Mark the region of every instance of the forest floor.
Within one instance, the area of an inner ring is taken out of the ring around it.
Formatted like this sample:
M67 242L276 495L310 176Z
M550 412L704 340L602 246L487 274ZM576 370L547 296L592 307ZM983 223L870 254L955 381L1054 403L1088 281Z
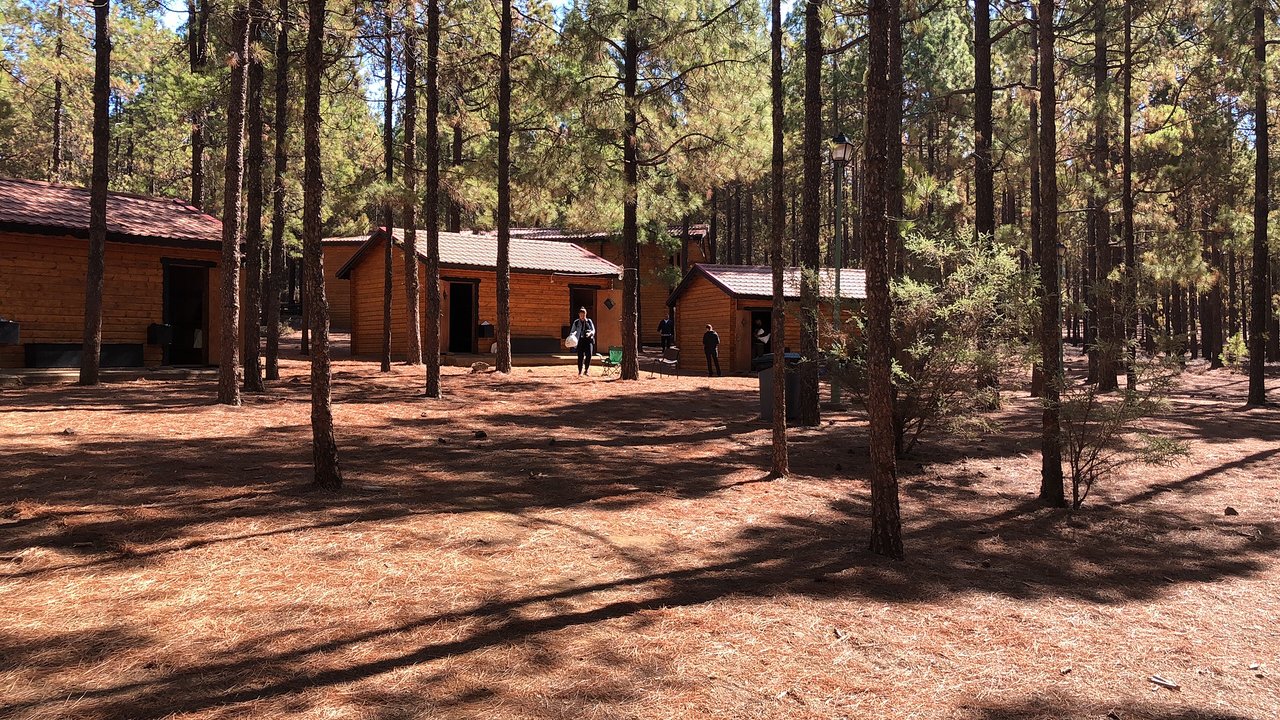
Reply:
M446 368L444 401L418 398L422 370L346 360L335 364L335 410L346 489L338 495L311 491L306 365L290 356L284 382L237 410L213 404L214 382L133 382L97 388L40 387L0 392L0 718L958 718L1274 719L1280 715L1280 409L1243 410L1244 377L1192 366L1156 431L1187 440L1192 453L1173 467L1133 468L1103 482L1075 515L1037 505L1039 412L1021 389L1010 388L995 432L983 441L929 439L900 465L907 559L893 562L868 554L866 426L861 412L828 413L820 429L792 431L793 477L765 480L770 430L759 420L755 378L577 379L572 367L520 369L508 377ZM1154 674L1181 685L1174 691L1148 681Z

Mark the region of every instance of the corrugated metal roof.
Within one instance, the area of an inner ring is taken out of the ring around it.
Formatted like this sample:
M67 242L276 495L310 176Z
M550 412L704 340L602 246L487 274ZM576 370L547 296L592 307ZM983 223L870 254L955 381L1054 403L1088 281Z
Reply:
M612 232L600 230L572 230L550 227L525 227L511 229L512 238L517 237L562 242L596 242L621 241L621 232ZM709 226L705 224L693 224L687 229L691 238L699 238L707 234ZM668 227L668 232L674 237L679 238L683 231L682 227ZM482 234L496 236L496 231L490 229Z
M621 268L575 244L565 242L512 237L510 241L509 256L511 270L516 271L588 276L621 277ZM495 269L497 262L497 237L490 234L439 232L440 260L441 267ZM420 257L426 258L426 232L420 229L416 235L416 250ZM339 271L338 277L345 277L366 250L367 244ZM393 233L397 243L403 243L403 228L394 228ZM369 242L375 241L383 234L381 229L369 238Z
M220 220L202 212L185 201L113 192L108 195L107 212L108 237L113 239L170 240L220 244L222 227ZM38 231L58 230L80 237L87 237L90 212L90 194L89 189L21 179L0 178L0 223L27 226Z
M772 269L768 266L756 266L709 264L694 264L689 276L699 272L733 296L769 298L773 297L772 284ZM844 268L840 274L840 296L845 299L866 299L865 271L861 269ZM801 268L792 267L784 269L783 282L785 299L798 299L800 295ZM836 270L832 268L822 268L818 270L819 276L819 294L823 297L833 297L835 293ZM677 288L672 297L679 294L682 288Z

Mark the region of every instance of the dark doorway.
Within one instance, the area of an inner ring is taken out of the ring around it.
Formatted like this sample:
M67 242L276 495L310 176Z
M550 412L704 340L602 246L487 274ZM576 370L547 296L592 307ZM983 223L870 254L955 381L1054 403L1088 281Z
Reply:
M585 287L571 286L569 292L568 320L570 325L576 319L579 309L586 307L588 316L594 320L596 316L596 297L597 289L593 287Z
M166 264L164 282L165 293L164 302L165 323L172 327L172 343L166 347L164 363L168 365L208 365L208 310L206 302L208 287L208 267Z
M475 292L476 284L461 282L450 282L449 287L449 352L458 353L474 353L476 320Z
M751 310L751 358L753 359L767 353L771 352L772 336L771 326L772 320L772 314L770 310Z

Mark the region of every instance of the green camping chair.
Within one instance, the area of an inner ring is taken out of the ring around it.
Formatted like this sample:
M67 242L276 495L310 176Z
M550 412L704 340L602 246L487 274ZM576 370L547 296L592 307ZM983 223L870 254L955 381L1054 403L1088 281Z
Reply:
M614 346L609 348L608 358L602 362L605 376L620 374L620 369L623 353L622 347Z

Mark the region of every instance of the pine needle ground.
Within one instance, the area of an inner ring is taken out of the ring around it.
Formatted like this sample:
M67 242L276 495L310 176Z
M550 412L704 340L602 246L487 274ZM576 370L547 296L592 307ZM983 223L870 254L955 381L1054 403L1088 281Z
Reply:
M347 488L340 494L310 492L306 364L290 358L283 383L237 410L216 406L213 382L130 383L90 389L61 385L0 392L0 718L37 718L1035 718L1266 719L1280 716L1280 636L1275 599L1280 583L1280 411L1243 410L1243 376L1189 371L1157 430L1189 441L1192 455L1173 467L1135 469L1101 483L1089 505L1075 516L1038 507L1038 412L1019 387L1008 392L998 434L984 441L929 441L900 466L908 559L893 563L867 554L866 426L860 412L828 416L822 429L793 431L793 477L765 482L770 431L759 421L755 378L577 379L572 368L518 369L508 377L447 369L445 401L422 399L421 370L340 359L335 368L336 419ZM1148 681L1154 674L1179 684L1175 691Z

